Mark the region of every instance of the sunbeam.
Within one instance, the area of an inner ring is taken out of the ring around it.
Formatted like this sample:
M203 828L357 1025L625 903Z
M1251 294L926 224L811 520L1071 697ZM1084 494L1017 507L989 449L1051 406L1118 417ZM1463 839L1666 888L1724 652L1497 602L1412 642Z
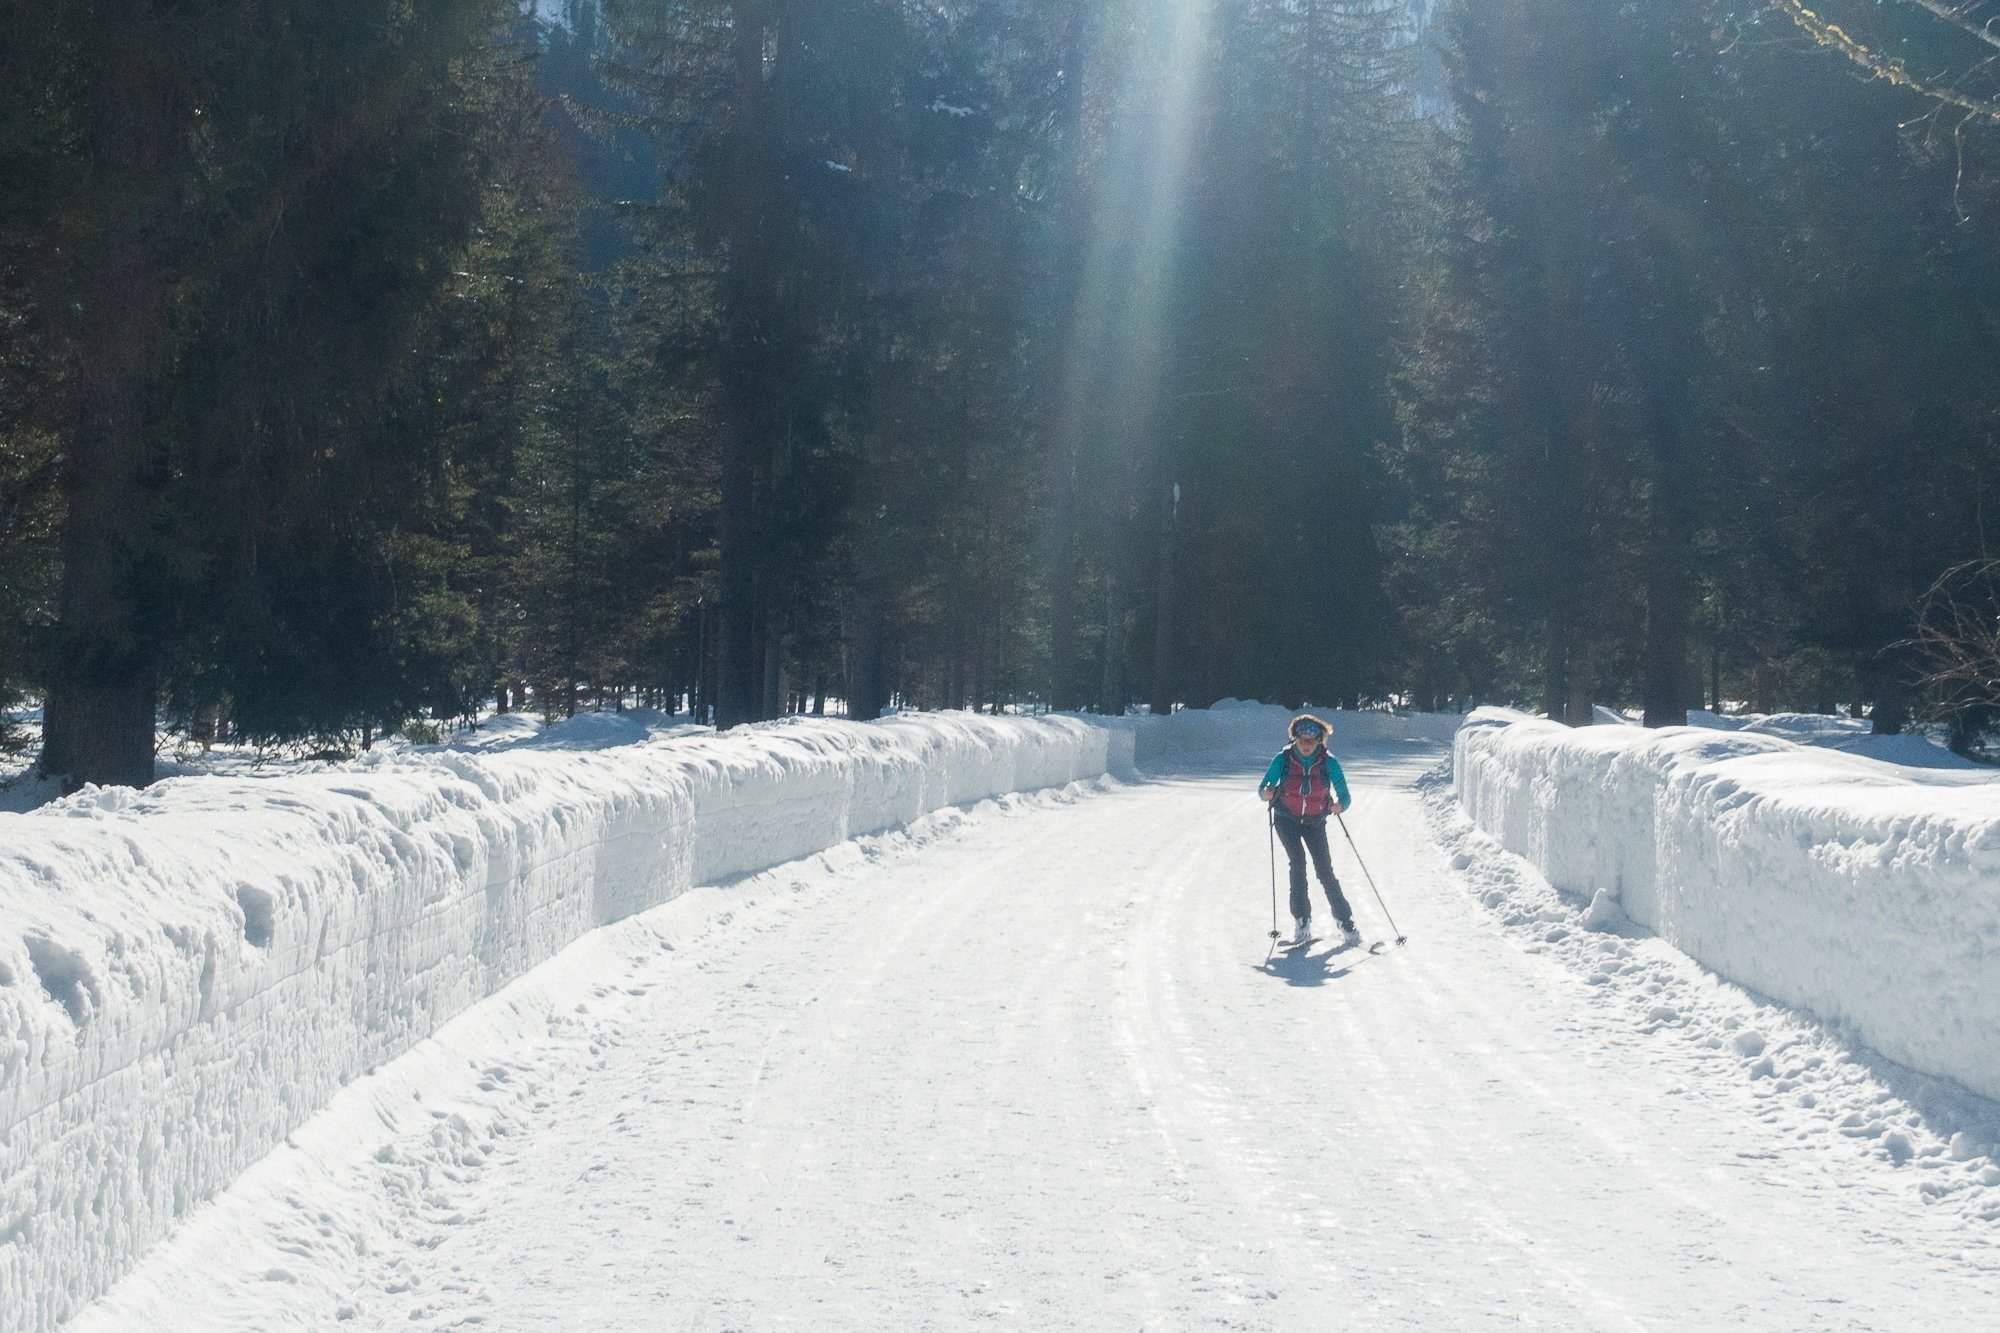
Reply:
M1074 294L1068 392L1084 405L1090 428L1126 467L1146 446L1164 386L1171 273L1190 194L1192 147L1201 125L1208 82L1214 0L1142 0L1117 69L1096 188L1090 206L1080 282Z

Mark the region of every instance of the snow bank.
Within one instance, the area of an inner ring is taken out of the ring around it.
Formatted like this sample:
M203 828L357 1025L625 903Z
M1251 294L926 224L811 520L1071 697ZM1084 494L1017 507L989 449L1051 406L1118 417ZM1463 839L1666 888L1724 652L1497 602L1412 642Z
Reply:
M398 1054L587 932L705 884L780 864L942 808L1130 768L1132 735L1070 718L1025 720L952 713L861 724L799 720L705 737L656 735L637 719L593 714L520 744L411 750L279 779L176 778L143 791L93 788L29 814L0 814L0 1333L49 1329L111 1285L175 1220L271 1150L351 1079Z
M1731 1074L1747 1086L1749 1100L1735 1103L1770 1125L1780 1147L1778 1154L1757 1154L1764 1167L1801 1184L1782 1163L1787 1159L1810 1177L1831 1168L1826 1149L1840 1144L1886 1165L1914 1168L1901 1181L1924 1201L1975 1223L1979 1244L1995 1236L1988 1225L2000 1220L2000 1103L1978 1096L1954 1080L1909 1069L1859 1045L1850 1029L1732 983L1626 918L1609 888L1597 889L1590 902L1557 893L1523 857L1507 851L1471 822L1457 800L1446 765L1418 781L1430 831L1459 881L1524 953L1540 956L1592 990L1604 1012L1622 1010L1633 1032L1682 1046L1675 1056L1659 1045L1636 1056L1647 1063L1673 1061L1705 1083L1705 1095L1727 1097Z
M1481 709L1455 737L1454 776L1459 800L1474 823L1564 891L1588 900L1607 889L1626 914L1724 977L1842 1025L1891 1059L1927 1073L1949 1077L1988 1097L2000 1097L2000 783L1993 771L1904 766L1745 730L1569 728L1498 709Z

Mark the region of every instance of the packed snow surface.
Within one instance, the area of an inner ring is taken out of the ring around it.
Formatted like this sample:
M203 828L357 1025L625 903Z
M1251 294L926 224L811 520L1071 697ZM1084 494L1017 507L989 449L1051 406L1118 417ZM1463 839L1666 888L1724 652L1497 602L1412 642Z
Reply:
M1456 736L1454 768L1460 799L1473 822L1557 887L1586 901L1596 896L1723 976L1852 1029L1863 1042L1904 1065L1951 1078L1988 1097L2000 1096L2000 778L1992 769L1900 765L1833 748L1824 738L1856 739L1841 719L1773 721L1732 733L1697 729L1569 728L1498 709L1480 710ZM1941 754L1919 737L1884 737Z
M174 778L142 791L92 788L27 814L0 813L0 1333L49 1329L106 1288L192 1209L274 1148L347 1085L593 930L707 885L791 861L947 807L1129 770L1131 736L1073 719L1031 720L951 714L860 724L821 721L743 728L716 738L620 715L584 715L537 735L489 738L486 746L410 749L279 778Z
M1162 762L1185 732L1179 770L952 807L723 886L701 888L595 931L345 1089L72 1324L78 1332L345 1328L543 1330L1215 1329L1988 1330L2000 1325L1996 1104L1882 1060L1841 1029L1725 982L1603 900L1568 897L1465 818L1444 768L1446 720L1335 718L1335 739L1357 798L1345 821L1408 946L1272 954L1267 831L1252 790L1286 715L1244 708L1235 740L1212 714L1134 723L1137 738ZM1381 943L1392 929L1339 834L1334 858L1365 934Z

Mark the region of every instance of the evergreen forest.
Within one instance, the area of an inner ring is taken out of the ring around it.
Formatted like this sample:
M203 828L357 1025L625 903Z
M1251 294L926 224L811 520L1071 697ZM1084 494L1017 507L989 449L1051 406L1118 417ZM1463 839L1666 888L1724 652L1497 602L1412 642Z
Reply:
M638 704L723 727L806 712L1201 709L1226 696L1354 708L1515 704L1584 726L1602 704L1677 726L1693 708L1851 712L1885 732L1938 723L1970 754L2000 716L2000 571L1987 547L1983 493L2000 457L2000 0L932 0L13 0L0 44L0 707L41 706L39 770L74 784L151 782L158 729L353 754L385 732L521 709L552 717Z

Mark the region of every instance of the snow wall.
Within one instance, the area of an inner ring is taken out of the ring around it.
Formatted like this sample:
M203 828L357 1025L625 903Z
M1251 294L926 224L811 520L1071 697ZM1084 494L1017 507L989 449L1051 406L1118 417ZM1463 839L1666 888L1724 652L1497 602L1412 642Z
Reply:
M1557 889L1589 897L1602 888L1616 895L1626 914L1724 977L1840 1024L1893 1060L2000 1099L2000 786L1991 773L1912 768L1757 735L1688 728L1567 727L1499 709L1480 709L1454 739L1454 776L1458 799L1477 826L1537 868Z
M344 1083L399 1053L592 929L704 885L783 863L948 806L1130 769L1135 730L1064 717L1042 720L934 714L866 724L797 720L709 736L655 738L616 714L575 718L533 744L504 749L403 752L282 778L176 778L147 789L92 789L27 815L0 813L0 1333L49 1330L111 1284L186 1211L278 1145Z

